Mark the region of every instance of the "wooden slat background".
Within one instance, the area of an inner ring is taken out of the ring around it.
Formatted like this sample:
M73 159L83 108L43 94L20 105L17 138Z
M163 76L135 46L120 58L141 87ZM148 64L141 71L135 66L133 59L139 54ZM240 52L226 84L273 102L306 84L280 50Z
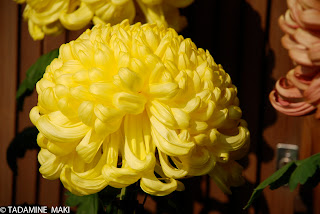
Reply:
M207 176L185 180L186 192L177 195L185 206L183 213L210 213L214 214L229 213L283 214L306 213L320 214L320 186L312 190L301 188L291 193L286 186L274 191L266 190L256 203L246 211L242 210L255 186L274 172L276 168L276 144L281 143L297 144L300 148L300 158L305 158L320 151L320 121L315 120L312 115L298 118L289 117L276 112L268 102L268 95L277 79L285 74L293 66L286 51L280 44L280 39L283 34L277 24L278 17L287 10L286 0L196 0L194 4L182 11L188 17L189 25L182 33L185 37L190 37L200 47L209 50L217 63L222 64L238 88L243 116L248 122L251 133L252 146L248 157L241 161L245 168L246 186L234 189L232 196L225 196ZM0 113L1 117L0 140L0 206L28 203L45 205L50 206L63 204L65 200L63 189L59 181L49 181L42 178L38 172L37 151L28 151L24 158L18 160L18 176L13 176L6 162L6 151L9 144L15 135L26 127L31 126L28 115L30 110L37 103L37 97L35 93L27 98L23 107L23 111L17 111L15 95L19 83L24 79L26 71L36 60L40 55L58 47L62 44L76 38L81 32L67 32L57 37L47 37L42 41L33 41L29 35L27 25L22 19L23 6L18 6L13 0L0 0L0 93ZM148 198L145 207L151 213L155 213L163 201Z

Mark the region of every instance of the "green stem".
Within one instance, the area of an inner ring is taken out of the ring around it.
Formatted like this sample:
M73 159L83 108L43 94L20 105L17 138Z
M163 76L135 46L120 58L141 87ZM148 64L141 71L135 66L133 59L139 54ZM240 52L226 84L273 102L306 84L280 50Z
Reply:
M120 198L120 206L118 210L117 214L135 214L139 208L139 206L137 198L138 191L136 186L135 185L131 185L121 189L120 195L119 200Z
M121 189L120 196L120 200L124 200L126 197L127 187L125 187Z
M120 196L120 201L124 200L126 198L127 188L125 187L121 189ZM124 214L124 210L123 207L120 207L118 210L118 214Z

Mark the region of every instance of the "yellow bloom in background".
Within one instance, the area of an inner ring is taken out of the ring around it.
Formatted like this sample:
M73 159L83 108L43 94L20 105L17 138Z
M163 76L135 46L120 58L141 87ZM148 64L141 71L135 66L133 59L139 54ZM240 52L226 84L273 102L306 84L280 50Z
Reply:
M145 24L137 23L131 26L127 20L117 25L97 25L91 30L87 30L76 40L61 46L59 57L48 66L42 79L37 83L38 105L31 110L30 118L39 131L37 142L41 148L38 158L41 165L40 171L45 178L50 179L60 178L65 187L72 192L79 195L91 194L101 190L108 185L118 188L125 187L140 180L140 186L146 192L153 195L166 195L176 190L183 190L184 186L178 179L209 174L225 192L230 192L229 187L242 184L242 167L234 161L245 155L249 145L249 133L246 122L242 120L236 88L222 66L215 63L209 52L197 47L192 41L177 34L175 30L154 24Z
M147 22L172 27L179 31L187 25L186 17L180 16L179 8L188 7L194 0L107 0L16 0L17 4L27 2L23 15L26 20L28 20L28 25L30 34L34 40L38 40L43 39L45 35L56 35L62 32L65 28L69 30L78 30L83 28L92 22L95 24L103 23L117 24L128 18L130 23L137 22Z

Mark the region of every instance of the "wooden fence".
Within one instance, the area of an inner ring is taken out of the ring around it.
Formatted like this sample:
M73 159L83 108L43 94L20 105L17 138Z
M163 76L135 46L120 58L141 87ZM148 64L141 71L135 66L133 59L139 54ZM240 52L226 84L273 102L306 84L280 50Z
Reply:
M246 211L242 209L256 185L269 176L276 170L276 145L280 143L295 144L300 147L300 159L305 158L320 151L320 121L315 120L312 115L298 118L285 116L275 111L271 106L268 100L268 95L277 79L285 74L293 66L286 51L280 44L280 39L283 35L277 23L278 17L287 10L286 0L195 0L195 4L181 11L188 17L189 26L181 33L186 37L191 37L197 46L209 50L217 63L222 64L238 88L243 116L248 123L251 134L251 149L248 157L240 162L245 168L244 174L247 182L244 186L234 189L232 196L225 196L206 176L184 181L188 190L178 196L184 204L184 213L245 213L278 214L311 213L320 214L320 187L313 189L300 188L291 193L286 186L274 191L266 190L256 203ZM77 38L81 31L75 32L67 32L57 37L47 37L42 41L33 41L29 35L27 25L22 18L23 6L19 6L13 0L0 0L0 7L0 90L1 94L0 99L1 126L0 131L0 206L29 203L50 206L63 204L65 200L64 191L59 181L49 181L42 178L38 172L37 151L28 151L24 157L18 160L18 175L14 176L6 163L6 152L9 144L16 134L25 128L32 125L29 119L29 111L37 102L37 95L34 93L26 99L22 111L18 111L15 96L18 85L24 79L26 71L42 54L58 47L63 43ZM150 213L154 213L165 202L148 197L145 207Z

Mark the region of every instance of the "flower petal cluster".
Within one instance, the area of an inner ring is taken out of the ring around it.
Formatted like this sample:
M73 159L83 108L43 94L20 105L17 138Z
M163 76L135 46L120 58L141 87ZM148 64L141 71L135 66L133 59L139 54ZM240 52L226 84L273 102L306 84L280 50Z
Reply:
M41 149L38 158L41 165L40 171L45 178L50 179L60 178L65 187L72 192L79 195L91 194L99 191L108 185L118 188L125 187L140 180L140 186L146 192L153 195L165 195L177 190L183 190L184 186L178 179L209 174L225 192L230 192L229 187L242 184L243 180L241 176L242 167L235 161L245 155L249 145L249 133L246 122L240 118L242 113L238 105L237 90L227 73L223 70L222 66L215 63L209 52L197 47L192 41L177 34L175 30L154 24L145 24L137 23L131 26L127 20L117 25L97 25L91 30L87 30L77 39L61 46L59 56L48 66L42 79L37 83L38 103L30 112L30 118L39 131L37 141Z
M298 116L304 115L312 112L317 109L315 117L320 119L320 92L320 36L319 32L320 28L320 1L314 0L288 0L288 9L285 14L279 18L279 24L281 28L285 33L282 39L282 43L285 48L288 49L290 58L294 61L296 67L290 70L285 77L279 79L276 84L275 89L271 92L269 97L271 102L275 109L287 115Z
M78 30L83 28L92 22L95 24L100 23L107 23L116 24L126 19L129 19L130 23L137 22L143 22L156 23L160 25L169 26L174 28L179 32L187 23L185 16L180 16L179 8L188 7L194 0L107 0L15 0L19 3L27 2L23 15L26 20L28 20L28 26L30 34L34 40L38 40L43 39L45 35L56 35L61 33L65 28L69 30Z

